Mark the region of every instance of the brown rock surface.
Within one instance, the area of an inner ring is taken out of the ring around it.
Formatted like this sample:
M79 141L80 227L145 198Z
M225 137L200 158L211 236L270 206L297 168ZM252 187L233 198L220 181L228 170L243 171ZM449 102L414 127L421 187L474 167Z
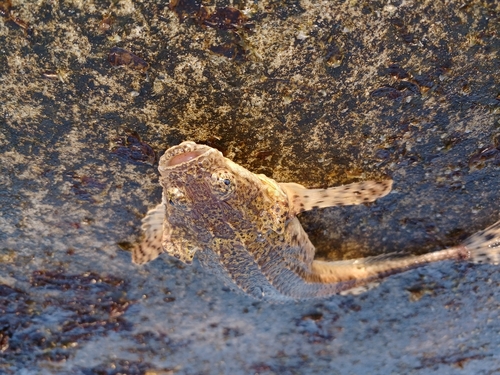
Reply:
M283 1L202 3L198 1L70 1L0 3L0 373L81 374L248 374L360 374L425 374L492 373L499 369L499 277L496 267L442 264L396 276L361 297L334 297L321 303L262 304L229 290L195 266L185 268L170 258L139 268L131 264L128 247L138 236L141 216L161 199L153 150L160 154L168 147L188 139L218 148L237 163L275 179L319 187L390 176L395 180L394 191L380 204L327 209L301 215L301 221L324 258L351 258L397 251L421 253L456 244L466 236L498 220L500 147L499 136L500 102L500 6L497 1L477 0L461 3L442 1ZM108 54L116 46L127 63L110 65Z

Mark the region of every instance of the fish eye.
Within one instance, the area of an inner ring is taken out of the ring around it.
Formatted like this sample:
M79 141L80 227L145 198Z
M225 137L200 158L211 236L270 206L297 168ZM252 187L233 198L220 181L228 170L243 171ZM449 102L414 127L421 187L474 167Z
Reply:
M180 189L176 188L171 188L167 190L166 195L166 200L168 204L176 208L184 210L188 208L188 201L185 195Z
M234 176L229 172L225 170L220 170L212 173L212 188L215 194L217 194L220 198L225 199L229 197L234 191L236 187Z

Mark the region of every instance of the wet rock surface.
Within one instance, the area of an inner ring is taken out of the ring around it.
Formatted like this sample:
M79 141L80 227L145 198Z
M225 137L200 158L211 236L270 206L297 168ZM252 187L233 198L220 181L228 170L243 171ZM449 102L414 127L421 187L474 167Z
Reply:
M497 1L437 2L326 1L202 2L189 0L124 2L45 2L0 1L0 373L69 374L265 374L324 373L489 374L499 370L499 278L496 266L443 263L395 276L363 295L275 305L258 303L222 284L195 264L187 268L166 256L142 268L131 265L129 249L139 234L140 218L161 199L155 163L165 149L187 139L210 145L254 172L316 188L389 176L395 180L394 193L370 205L326 209L300 215L301 220L323 259L346 259L399 251L418 254L450 246L498 220L500 85L500 6Z

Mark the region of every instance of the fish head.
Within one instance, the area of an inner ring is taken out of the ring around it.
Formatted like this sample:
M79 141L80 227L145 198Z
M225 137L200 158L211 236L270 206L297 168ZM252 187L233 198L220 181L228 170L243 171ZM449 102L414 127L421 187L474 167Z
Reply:
M270 231L283 232L287 216L286 211L288 200L274 180L253 173L224 157L220 151L205 145L199 145L189 140L167 150L159 162L160 182L163 188L163 198L166 209L162 246L166 252L187 263L191 262L196 251L209 248L217 252L223 251L217 248L218 239L223 239L224 244L234 240L239 243L257 240Z

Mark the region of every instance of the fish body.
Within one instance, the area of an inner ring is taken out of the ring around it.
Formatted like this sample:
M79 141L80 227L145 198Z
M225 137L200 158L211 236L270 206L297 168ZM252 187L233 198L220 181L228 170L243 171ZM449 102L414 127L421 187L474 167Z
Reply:
M450 259L470 260L478 262L498 263L500 242L500 222L485 230L474 235L457 247L422 255L405 257L389 255L344 261L325 262L314 259L315 249L295 215L301 212L317 208L366 203L383 197L391 191L392 181L368 181L324 189L308 189L299 184L278 182L261 174L255 174L226 158L218 150L188 141L168 149L159 161L160 183L163 187L162 202L147 213L143 221L144 238L133 250L132 261L137 264L147 263L165 252L185 263L191 263L196 254L202 265L224 280L237 286L246 293L256 298L277 301L328 297L335 294L361 290L387 276L433 262Z

